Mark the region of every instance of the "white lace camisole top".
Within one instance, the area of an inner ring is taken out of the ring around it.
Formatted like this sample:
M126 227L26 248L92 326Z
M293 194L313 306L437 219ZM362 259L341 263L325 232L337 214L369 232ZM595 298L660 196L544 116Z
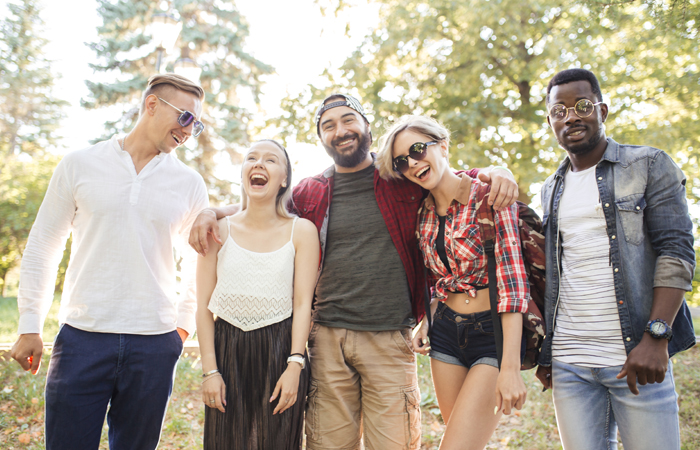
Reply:
M280 322L292 315L293 305L293 288L295 253L293 242L294 227L298 218L294 218L290 240L278 250L265 253L254 252L241 247L232 239L230 223L226 217L229 235L218 253L217 272L217 283L211 297L208 309L222 319L244 331L249 331Z

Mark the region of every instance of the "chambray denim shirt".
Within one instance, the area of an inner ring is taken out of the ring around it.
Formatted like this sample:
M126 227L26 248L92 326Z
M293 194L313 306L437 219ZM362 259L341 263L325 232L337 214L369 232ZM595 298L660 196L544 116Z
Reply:
M614 285L623 339L627 354L640 342L650 315L654 287L671 287L689 291L695 268L695 253L693 247L692 223L688 213L685 186L686 179L682 172L665 152L651 147L622 145L608 137L608 144L602 160L596 167L596 180L606 223L610 247L609 261L613 271ZM546 180L541 192L546 256L545 320L547 332L538 363L550 367L552 358L552 340L559 297L561 250L558 222L559 203L564 187L564 176L570 164L568 156L555 173ZM673 336L668 347L669 355L688 349L695 344L693 324L687 304L684 300L672 326Z

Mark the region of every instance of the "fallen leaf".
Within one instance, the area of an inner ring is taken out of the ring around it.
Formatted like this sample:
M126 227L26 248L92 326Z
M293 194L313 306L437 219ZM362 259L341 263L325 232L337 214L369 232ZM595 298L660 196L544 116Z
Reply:
M190 402L185 406L189 409L193 409L194 407L193 403L191 402Z
M18 441L23 444L27 444L30 443L31 439L28 433L23 433L18 436Z
M31 401L32 404L37 404L39 403L39 399L37 398L32 398Z

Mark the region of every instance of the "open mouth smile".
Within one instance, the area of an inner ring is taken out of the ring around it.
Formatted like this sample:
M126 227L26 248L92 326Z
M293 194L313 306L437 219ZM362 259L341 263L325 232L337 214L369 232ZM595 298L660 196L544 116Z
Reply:
M426 166L417 172L416 172L414 176L420 180L422 181L423 179L427 178L428 175L430 170L430 166Z
M261 174L252 174L250 177L250 182L251 186L259 186L261 187L266 185L268 181L267 177Z

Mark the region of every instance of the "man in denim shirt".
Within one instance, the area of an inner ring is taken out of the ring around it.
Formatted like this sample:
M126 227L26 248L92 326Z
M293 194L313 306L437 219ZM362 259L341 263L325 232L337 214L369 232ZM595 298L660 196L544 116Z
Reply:
M685 176L665 152L651 147L622 145L605 136L603 124L609 114L594 73L581 69L569 69L555 75L547 87L547 119L560 145L568 155L555 174L547 179L542 189L543 221L546 236L547 276L545 311L547 331L539 361L537 375L546 388L552 388L560 435L565 449L588 450L615 449L618 424L624 447L634 449L680 449L677 399L669 355L690 348L695 342L692 320L683 296L691 287L695 264L692 229L685 194Z

